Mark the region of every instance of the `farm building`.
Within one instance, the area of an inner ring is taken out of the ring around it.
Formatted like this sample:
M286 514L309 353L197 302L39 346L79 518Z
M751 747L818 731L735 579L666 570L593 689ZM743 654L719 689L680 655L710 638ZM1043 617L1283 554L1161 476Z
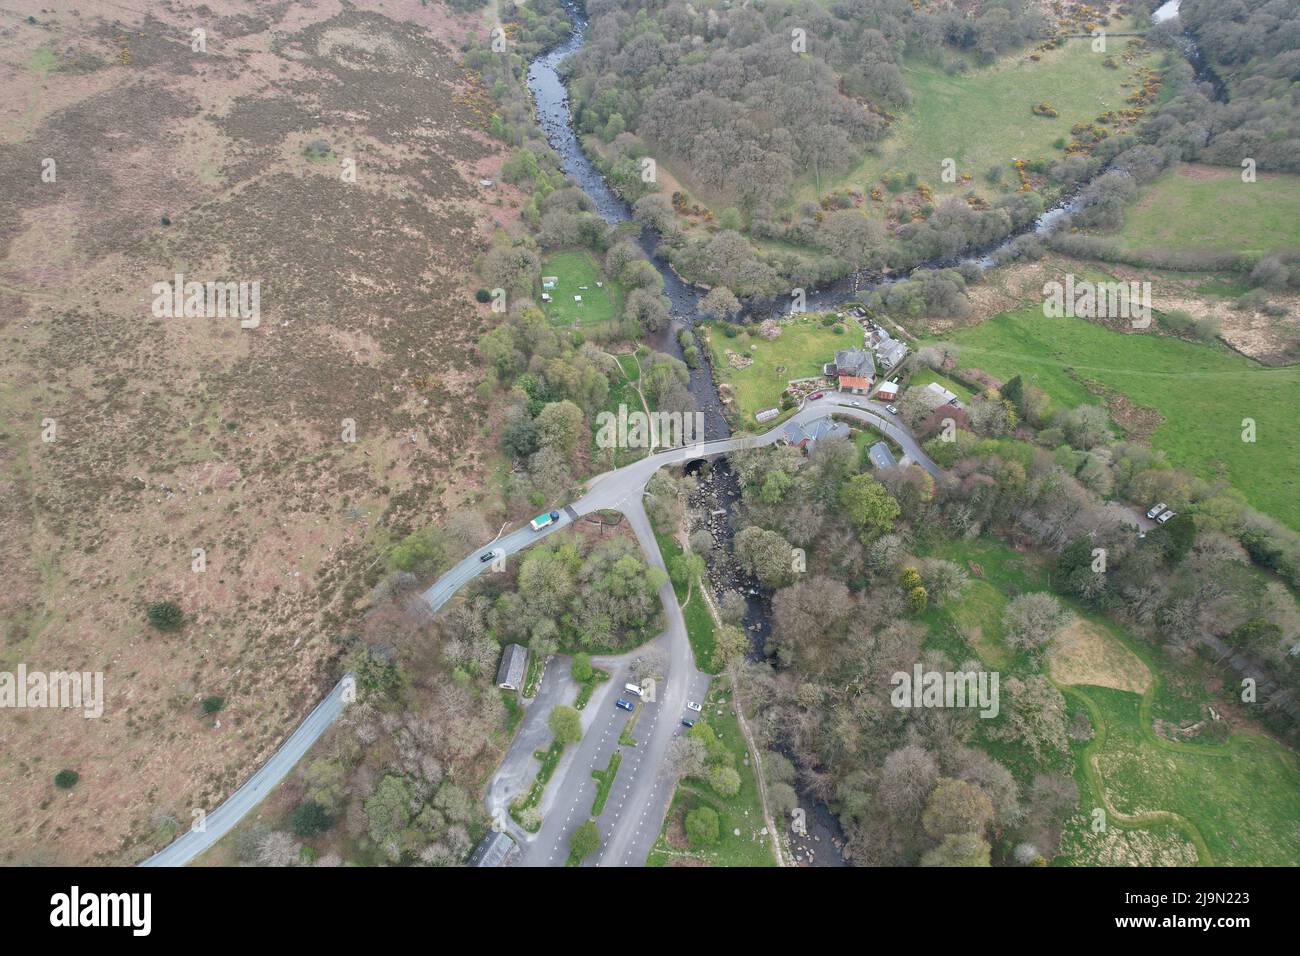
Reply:
M930 382L925 387L926 391L937 398L941 399L942 403L952 405L958 408L963 407L957 396L952 392L942 386L937 382Z
M894 467L897 463L891 451L886 443L882 441L878 441L870 446L868 450L868 456L871 463L876 469L882 469Z
M862 394L870 390L871 384L871 378L843 375L838 377L838 388L840 392L852 394Z
M876 397L881 401L890 402L897 398L899 391L899 384L895 381L887 381L880 386L876 393Z
M524 681L526 671L528 651L522 646L517 644L510 644L505 647L497 677L497 685L504 689L519 690Z

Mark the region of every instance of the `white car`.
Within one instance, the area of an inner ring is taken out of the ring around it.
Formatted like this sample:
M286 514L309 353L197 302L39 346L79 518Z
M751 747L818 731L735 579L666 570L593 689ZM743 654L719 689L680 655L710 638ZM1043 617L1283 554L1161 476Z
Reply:
M1159 524L1165 524L1176 515L1176 512L1169 510L1163 513L1156 519Z
M698 713L702 711L702 705L696 702L692 701L688 701L686 705L689 710L693 711Z
M898 409L892 404L888 404L885 406L887 411L894 415L898 415Z
M859 408L863 407L863 403L858 400L849 400L846 404L850 406Z
M1168 508L1166 503L1160 503L1155 505L1146 512L1146 516L1150 519L1154 519Z

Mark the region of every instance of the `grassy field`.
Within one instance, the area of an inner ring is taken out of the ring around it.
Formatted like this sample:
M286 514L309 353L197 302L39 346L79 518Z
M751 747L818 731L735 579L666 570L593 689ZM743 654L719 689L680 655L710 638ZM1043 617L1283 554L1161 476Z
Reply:
M1300 176L1281 173L1258 173L1255 183L1243 183L1240 169L1183 164L1148 185L1138 199L1125 210L1125 223L1117 237L1123 249L1210 250L1255 253L1300 245Z
M1080 802L1066 829L1058 865L1296 865L1300 814L1300 761L1291 751L1261 735L1238 729L1223 744L1204 741L1172 742L1153 732L1153 713L1184 724L1200 718L1208 698L1201 682L1180 674L1163 674L1154 654L1115 625L1076 606L1077 626L1084 627L1095 645L1073 661L1071 684L1058 683L1072 711L1085 710L1096 734L1089 742L1072 742L1069 763L1080 789ZM1005 678L1039 671L1038 661L1011 651L1002 639L1000 617L1010 595L1044 588L1045 578L1041 565L994 540L945 542L928 554L979 568L983 578L972 577L960 599L944 608L928 608L924 618L930 629L925 647L944 650L954 664L969 656L970 646ZM1023 786L1041 769L1026 757L1021 747L978 735L977 744L1009 768ZM1107 831L1094 833L1092 811L1105 808ZM1141 693L1098 684L1134 681ZM1066 671L1053 663L1052 677L1063 677ZM962 640L963 627L979 629Z
M1063 842L1063 862L1073 864L1198 862L1202 865L1253 865L1296 866L1300 861L1297 822L1300 818L1300 763L1292 753L1263 735L1237 731L1223 744L1169 741L1154 734L1147 710L1155 686L1144 696L1109 688L1089 686L1066 688L1073 702L1086 707L1098 734L1079 751L1080 815L1073 819ZM1107 808L1107 829L1155 831L1140 838L1093 832L1091 812L1097 805ZM1146 850L1171 856L1132 860L1130 855ZM1189 844L1195 857L1186 859Z
M730 386L734 391L736 408L743 426L752 429L760 428L754 417L757 411L778 406L788 380L820 375L824 364L833 360L837 350L863 346L861 330L852 324L839 334L821 325L816 317L782 324L782 335L771 341L743 330L734 339L723 335L715 322L700 323L707 332L717 380ZM727 350L751 358L753 363L742 369L733 368L727 361ZM761 426L764 430L774 424L770 422Z
M909 387L919 387L924 388L928 383L936 382L942 387L949 390L964 402L969 402L973 396L970 389L930 368L922 367L915 372L909 382Z
M542 276L555 276L558 280L554 289L546 290L553 301L541 303L543 310L552 324L566 326L598 324L615 320L622 311L622 294L617 284L606 279L600 266L590 254L584 251L556 252L543 260L541 272ZM582 296L582 302L576 302L574 296ZM596 282L601 282L604 287L598 287Z
M681 606L696 665L699 669L708 673L719 673L722 664L713 660L715 644L713 619L700 593L702 583L697 579L690 587L673 583L674 591ZM661 533L656 529L655 534L661 553L666 564L682 554L683 550L676 540L669 536Z
M629 412L642 411L644 407L641 396L637 389L641 376L641 370L636 356L630 353L625 353L615 357L622 372L622 377L610 387L603 410L618 415L620 405L626 406ZM648 449L615 447L613 451L612 467L622 467L640 459L648 453ZM596 442L600 430L594 427L591 431L591 450L594 457L598 449ZM653 403L649 403L651 412L655 410Z
M1069 140L1072 124L1093 121L1100 113L1129 106L1125 101L1131 90L1120 85L1131 76L1137 63L1110 70L1101 64L1105 57L1092 52L1089 42L1073 40L1060 49L1046 52L1038 63L1016 54L987 67L973 67L966 75L950 75L928 64L912 63L905 68L905 81L914 98L911 107L900 116L877 154L869 154L853 170L833 181L822 177L822 193L845 187L868 189L888 172L911 173L934 188L936 195L972 189L987 196L994 194L983 174L993 166L1004 167L1003 183L1014 189L1018 184L1014 159L1059 158L1063 153L1051 144L1060 137ZM974 179L967 185L940 182L941 163L946 157L955 160L957 174L970 173ZM1060 114L1053 119L1031 114L1032 105L1048 101ZM816 182L809 178L795 194L798 200L816 199ZM1109 53L1120 55L1130 41L1111 37Z
M1228 350L1150 334L1123 335L1079 319L1046 319L1036 307L1002 315L951 336L961 348L961 365L978 367L1004 380L1017 374L1047 391L1054 400L1067 407L1103 401L1084 384L1125 394L1134 403L1156 409L1164 420L1151 436L1152 445L1167 452L1172 463L1207 479L1222 474L1258 509L1300 529L1300 486L1292 464L1300 457L1300 422L1292 411L1300 397L1300 367L1266 368ZM1241 439L1244 418L1255 420L1257 441L1248 444Z
M740 791L733 797L722 798L701 778L685 778L677 787L661 834L646 862L650 866L673 865L675 861L699 861L712 866L774 866L770 838L760 832L765 828L760 795L753 768L748 765L748 749L732 707L730 688L726 682L716 682L706 699L702 718L721 738L735 758L735 767L741 779ZM686 844L681 822L685 813L700 806L711 806L719 815L719 841L711 847L693 848Z

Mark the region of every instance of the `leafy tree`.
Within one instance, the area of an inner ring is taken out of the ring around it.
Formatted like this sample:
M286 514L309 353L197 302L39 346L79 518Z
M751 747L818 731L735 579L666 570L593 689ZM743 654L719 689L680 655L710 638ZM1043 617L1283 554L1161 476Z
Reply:
M920 614L924 612L928 605L928 594L926 588L922 586L918 586L908 591L905 598L905 602L908 610L914 614Z
M147 618L150 624L159 631L168 632L178 631L184 624L184 611L175 603L170 601L152 602L147 608Z
M993 807L989 797L979 788L964 780L941 778L936 786L922 815L922 825L930 836L939 839L949 834L972 833L983 834L993 817Z
M1191 550L1195 542L1197 531L1195 522L1191 515L1184 513L1178 513L1163 525L1159 525L1148 534L1146 541L1159 548L1170 565L1179 565Z
M741 784L741 780L739 774L734 768L721 764L717 764L709 769L708 776L709 783L713 790L723 797L730 797L738 794Z
M714 319L720 320L727 319L739 312L741 308L741 304L735 295L726 286L718 285L712 288L703 298L700 303L700 310L706 315Z
M921 865L929 867L986 867L990 865L990 847L987 841L976 833L947 834L937 847L922 855Z
M213 714L219 712L222 708L225 700L219 696L209 696L203 700L201 705L202 709L205 714Z
M716 812L711 807L703 806L686 813L684 822L686 834L691 845L699 847L712 845L717 842L719 834L719 818Z
M683 587L696 580L705 572L705 561L701 556L692 552L685 552L674 556L667 561L670 578L677 584Z
M556 741L565 746L576 743L582 738L581 714L572 707L565 705L554 706L548 716L548 725Z
M578 652L573 657L571 667L571 673L573 678L580 683L586 683L592 679L594 673L589 653L584 652Z
M899 505L880 482L867 473L851 477L840 489L839 500L849 521L856 527L863 542L867 543L892 529L894 521L900 513Z
M764 587L777 588L789 583L794 576L791 544L778 533L754 525L741 530L735 537L734 544L736 558L744 569L755 576Z
M400 776L389 774L384 776L372 795L362 805L368 824L369 834L376 844L383 845L400 836L410 823L412 814L412 796L405 780Z
M724 623L716 628L714 632L714 658L724 664L742 661L749 648L749 641L744 631L734 625Z
M578 862L583 861L600 847L601 837L596 823L592 820L587 820L575 829L570 838L570 850L571 858Z
M62 789L71 789L79 780L79 774L75 771L68 769L63 769L56 774L54 778L54 782L56 786Z
M540 445L557 449L567 456L572 454L582 438L585 425L583 410L569 400L547 403L541 410L536 419L537 438Z

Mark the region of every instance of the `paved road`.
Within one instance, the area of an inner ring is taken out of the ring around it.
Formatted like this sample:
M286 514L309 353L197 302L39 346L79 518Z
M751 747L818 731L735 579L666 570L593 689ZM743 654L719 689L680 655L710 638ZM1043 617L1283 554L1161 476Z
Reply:
M674 733L680 732L680 715L687 699L702 700L709 678L695 669L683 618L670 584L660 592L669 625L657 641L666 654L666 670L658 704L644 704L637 724L635 756L626 754L617 778L618 810L600 823L606 841L598 860L602 865L641 864L657 836L672 791L663 774L662 757ZM779 441L786 423L760 435L746 435L664 451L589 480L587 494L561 509L559 521L535 533L527 524L472 553L439 578L419 599L435 612L469 581L493 568L493 562L480 560L483 553L514 554L594 511L610 509L626 514L651 564L665 566L640 501L647 481L661 467ZM349 676L340 681L263 767L209 815L204 833L190 831L142 864L149 866L183 866L211 847L276 786L342 712ZM829 392L823 399L806 403L792 418L802 425L834 413L867 422L895 440L913 461L937 477L942 471L921 449L905 426L879 403ZM546 805L578 807L584 786L594 788L587 760L598 760L602 750L585 741L562 761L547 792ZM608 741L610 716L615 698L611 693L625 682L612 679L601 686L584 711L584 730L600 721L600 741ZM549 820L525 848L524 862L553 863L551 849L568 837L548 830ZM638 652L607 660L613 668ZM509 787L496 789L498 805ZM567 773L572 766L587 768L579 774ZM545 849L546 861L535 859Z
M345 690L355 693L354 676L348 673L308 716L272 756L251 778L205 819L203 832L188 831L168 846L140 864L147 867L164 867L185 865L214 844L235 826L244 815L258 805L306 753L346 707Z

